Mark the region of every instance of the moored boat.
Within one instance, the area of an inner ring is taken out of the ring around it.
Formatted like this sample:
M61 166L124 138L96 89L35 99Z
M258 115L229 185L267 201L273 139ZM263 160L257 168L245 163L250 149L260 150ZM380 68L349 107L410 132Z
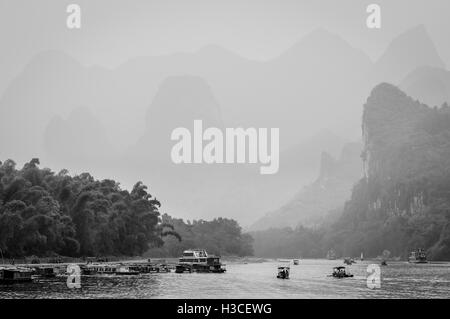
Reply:
M141 273L152 273L167 272L166 270L165 272L165 267L162 265L158 265L151 263L134 263L128 266L131 271L135 271Z
M336 255L333 249L332 249L328 251L326 257L329 260L334 260L336 259Z
M116 273L119 266L118 265L106 264L89 264L82 267L81 266L82 274L85 275L113 275Z
M34 267L33 274L34 275L40 277L47 278L51 278L56 277L56 273L55 268L51 267Z
M408 258L408 262L413 263L428 263L428 262L425 250L420 248L413 251L411 252L409 257Z
M32 280L32 269L27 268L23 267L1 267L0 270L0 283L7 284L18 283L27 282L31 282Z
M130 267L126 266L121 266L117 268L115 272L116 275L139 275L140 273L139 271L131 270Z
M293 262L294 265L299 265L299 260L298 259L294 259Z
M220 256L208 255L206 251L202 249L191 249L183 252L183 256L179 258L179 263L176 267L176 273L187 272L195 272L218 273L222 273L226 271L223 264L220 261Z

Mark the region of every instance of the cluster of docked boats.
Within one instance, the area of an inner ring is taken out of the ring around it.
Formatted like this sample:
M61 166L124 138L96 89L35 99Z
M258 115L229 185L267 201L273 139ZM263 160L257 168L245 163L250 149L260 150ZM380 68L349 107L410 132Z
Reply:
M135 275L151 273L169 273L173 269L177 273L190 273L194 272L211 273L221 273L226 272L225 265L221 263L219 256L209 255L205 250L197 249L192 249L184 251L177 264L155 263L151 263L150 260L143 262L129 262L123 263L101 262L89 262L78 265L83 276L112 275ZM10 283L30 282L37 278L49 278L59 276L67 276L67 264L50 264L46 265L30 265L18 266L10 265L0 266L0 283L12 284Z
M67 264L58 264L56 265L41 265L13 266L15 265L0 266L0 283L8 284L15 283L30 282L38 278L52 278L58 276L66 276ZM96 263L80 264L79 266L81 271L80 275L137 275L143 273L151 273L170 272L169 266L165 264L154 264L147 262L139 262L135 263L120 264L104 263Z
M112 263L95 263L83 265L80 266L82 276L83 275L137 275L145 273L165 273L170 272L170 267L166 264L155 264L148 262L134 262L132 263L120 263L116 264Z

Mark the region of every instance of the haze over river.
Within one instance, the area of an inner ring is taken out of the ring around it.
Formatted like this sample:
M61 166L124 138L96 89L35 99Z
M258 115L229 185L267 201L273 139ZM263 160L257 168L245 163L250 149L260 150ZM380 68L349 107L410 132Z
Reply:
M0 285L0 298L202 298L346 298L450 298L450 263L410 264L406 262L389 262L387 266L381 268L381 288L374 290L367 288L366 279L368 274L366 272L367 265L380 262L370 261L359 262L348 267L354 278L339 279L327 276L332 272L332 266L342 265L342 260L301 260L297 267L290 263L291 273L289 280L276 279L277 266L285 263L274 261L255 263L230 262L226 264L227 272L223 274L206 274L202 273L182 274L171 273L143 274L136 276L82 276L82 289L67 289L65 276L49 279L37 279L32 283L8 285Z

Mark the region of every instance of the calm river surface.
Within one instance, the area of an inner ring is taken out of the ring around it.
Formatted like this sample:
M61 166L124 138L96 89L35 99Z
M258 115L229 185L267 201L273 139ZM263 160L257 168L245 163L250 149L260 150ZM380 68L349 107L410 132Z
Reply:
M227 272L223 274L203 274L199 273L185 274L168 273L154 274L142 274L138 276L90 276L82 277L82 289L67 289L65 277L49 279L36 279L33 283L9 285L0 285L0 298L365 298L450 298L450 263L434 263L417 265L404 262L390 262L388 266L381 268L382 276L381 289L371 290L366 287L366 268L370 261L359 262L349 267L350 271L354 274L353 278L338 279L326 276L331 273L333 266L341 265L342 260L301 260L298 266L291 265L291 275L289 280L276 279L277 266L283 263L275 261L259 263L226 263Z

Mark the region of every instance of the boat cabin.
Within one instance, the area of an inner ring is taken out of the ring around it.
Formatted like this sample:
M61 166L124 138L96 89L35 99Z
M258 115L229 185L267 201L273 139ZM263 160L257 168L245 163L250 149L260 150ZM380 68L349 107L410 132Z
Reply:
M193 250L188 250L184 251L182 256L179 260L180 263L204 263L206 264L208 260L208 255L206 251L205 250L197 249L191 249Z

